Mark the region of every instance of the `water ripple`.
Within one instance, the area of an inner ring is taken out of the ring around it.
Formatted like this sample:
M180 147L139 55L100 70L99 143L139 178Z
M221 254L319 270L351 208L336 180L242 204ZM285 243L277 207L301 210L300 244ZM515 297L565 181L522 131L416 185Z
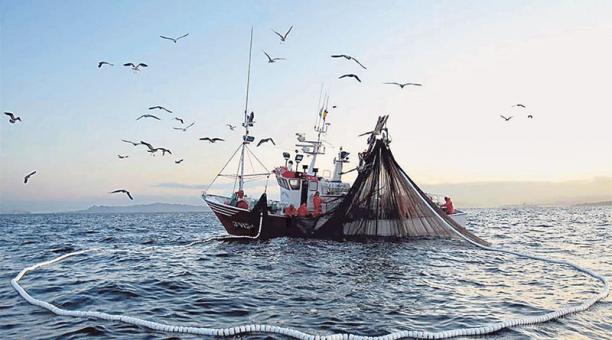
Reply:
M33 296L65 307L134 315L151 320L214 327L250 323L269 323L317 333L350 332L366 335L378 335L398 330L415 329L437 331L460 327L470 327L504 319L540 314L567 304L574 304L597 291L598 282L565 267L477 249L457 240L421 240L413 242L342 242L301 239L279 239L249 242L218 241L185 247L190 242L223 232L213 215L206 213L187 214L27 215L0 216L0 282L6 282L0 288L0 338L58 338L79 339L93 337L167 339L173 336L118 323L58 317L23 301L7 283L23 267L72 251L97 247L117 251L86 254L29 274L21 283ZM470 209L470 224L477 234L499 246L573 261L612 277L612 258L607 246L612 233L612 213L609 208L571 208ZM612 302L609 297L591 310L536 327L519 327L494 334L488 338L549 338L572 337L607 338L612 331ZM265 339L265 335L255 335L248 338Z

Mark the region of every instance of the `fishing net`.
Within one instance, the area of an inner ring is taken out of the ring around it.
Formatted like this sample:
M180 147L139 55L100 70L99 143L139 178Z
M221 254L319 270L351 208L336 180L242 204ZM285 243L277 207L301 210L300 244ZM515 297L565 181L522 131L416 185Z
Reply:
M385 125L387 116L382 116L379 120L377 127L370 137L368 150L361 154L361 162L358 175L350 190L339 205L329 213L329 217L317 231L322 234L349 236L412 237L455 237L459 233L481 244L488 243L472 234L442 211L410 178L399 165L394 158L389 146L389 141Z

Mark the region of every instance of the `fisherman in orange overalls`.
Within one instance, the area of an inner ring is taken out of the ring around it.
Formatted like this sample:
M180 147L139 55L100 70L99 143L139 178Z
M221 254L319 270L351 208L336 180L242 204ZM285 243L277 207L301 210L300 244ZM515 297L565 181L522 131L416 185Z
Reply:
M445 197L445 203L443 207L445 208L447 214L454 214L455 212L454 206L450 197Z
M297 211L293 205L294 204L290 204L289 206L285 208L284 212L286 217L292 217L297 215Z
M316 191L313 197L313 204L314 208L313 215L316 217L320 215L322 211L322 203L324 203L323 199L320 196L319 192L317 191Z
M249 204L248 203L244 198L244 191L242 190L240 190L236 192L238 201L237 202L236 207L243 209L247 209L249 208Z
M298 209L297 211L297 215L300 217L306 217L308 214L308 209L306 203L302 203Z

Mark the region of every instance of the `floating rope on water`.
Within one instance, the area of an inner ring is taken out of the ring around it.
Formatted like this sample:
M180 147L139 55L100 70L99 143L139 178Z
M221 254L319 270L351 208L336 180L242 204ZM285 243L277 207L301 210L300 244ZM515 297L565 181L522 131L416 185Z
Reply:
M437 332L419 331L400 331L381 336L363 336L346 333L327 335L314 335L290 328L261 324L253 324L236 326L224 328L190 327L149 321L136 317L92 311L68 310L60 308L50 303L34 298L19 285L19 281L28 273L42 267L48 266L70 257L77 256L89 252L101 251L102 249L94 249L78 251L66 254L51 260L39 263L23 269L11 282L14 289L29 303L46 309L57 315L84 318L93 318L111 321L117 321L147 328L158 331L172 333L183 333L212 336L232 336L256 333L278 334L298 339L311 340L358 340L373 339L388 340L406 338L429 339L441 339L462 336L482 335L492 333L510 327L543 323L573 313L584 311L606 297L609 293L608 281L605 277L571 262L563 260L552 259L501 249L485 246L473 241L458 232L456 233L470 243L485 250L511 254L521 257L569 266L598 280L603 283L603 289L595 296L574 307L565 307L555 311L536 316L512 319L500 322L488 323L481 327L461 328ZM261 231L261 217L258 234L254 236L235 237L231 236L216 236L194 242L188 245L214 240L242 238L257 239Z

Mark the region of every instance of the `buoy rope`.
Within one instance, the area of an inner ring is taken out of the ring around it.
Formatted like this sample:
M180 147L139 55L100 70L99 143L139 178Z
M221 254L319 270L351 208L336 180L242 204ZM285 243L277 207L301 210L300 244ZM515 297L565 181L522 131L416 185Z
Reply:
M556 319L568 314L586 310L609 294L608 280L603 276L569 261L552 259L481 245L471 240L457 232L458 235L470 243L482 249L515 255L521 257L569 266L602 282L604 288L596 295L573 307L565 307L555 311L535 316L511 319L506 321L489 323L481 327L461 328L436 332L409 330L411 331L399 331L380 336L363 336L346 333L327 335L316 335L303 332L292 328L261 324L250 324L224 328L192 327L161 323L130 316L93 311L66 310L44 301L34 298L19 285L19 281L29 272L55 263L70 257L94 251L100 251L100 249L81 250L63 255L51 260L39 263L23 269L11 282L14 289L29 303L46 309L58 315L85 318L93 318L111 321L118 321L159 331L173 333L183 333L212 336L233 336L252 333L278 334L298 339L309 340L389 340L405 338L430 339L441 339L462 336L482 335L492 333L510 327L537 324ZM194 244L218 239L239 238L258 239L261 233L263 214L261 214L259 229L256 236L215 236L188 244L189 247Z

